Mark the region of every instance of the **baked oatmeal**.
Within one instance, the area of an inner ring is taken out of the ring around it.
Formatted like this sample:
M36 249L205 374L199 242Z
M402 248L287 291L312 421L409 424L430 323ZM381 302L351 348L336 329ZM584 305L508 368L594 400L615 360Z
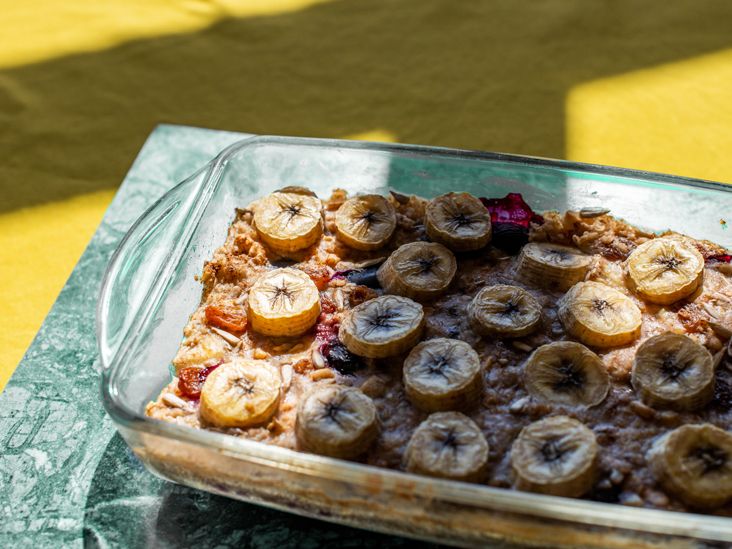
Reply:
M304 451L433 476L542 493L663 509L732 515L732 357L728 342L732 332L732 276L728 253L720 246L674 233L658 235L630 226L601 209L535 214L518 194L489 199L453 192L430 200L401 194L348 196L340 189L323 201L303 187L287 187L237 210L225 243L203 267L203 299L185 328L183 341L173 363L177 375L145 411L152 418Z

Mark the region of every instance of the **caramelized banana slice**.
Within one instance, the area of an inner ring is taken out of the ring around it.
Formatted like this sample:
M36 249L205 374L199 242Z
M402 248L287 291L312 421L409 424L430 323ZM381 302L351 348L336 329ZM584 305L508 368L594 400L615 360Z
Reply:
M365 452L378 435L378 425L375 405L371 399L356 388L333 385L313 388L299 403L297 408L296 431L297 440L306 450L323 455L341 458L354 458Z
M468 308L468 315L472 326L475 331L485 336L512 337L521 337L527 335L536 330L541 320L541 307L537 300L525 290L517 286L503 285L495 285L482 288L471 302Z
M343 203L336 213L335 220L338 238L351 248L367 251L377 249L385 245L391 237L396 227L396 212L394 207L387 199L379 195L372 194L357 196Z
M602 361L595 353L579 343L568 341L560 341L544 345L536 349L528 359L524 368L524 383L528 392L536 398L564 405L590 407L600 404L606 397L610 386L609 377Z
M518 261L517 274L520 279L535 286L555 290L565 291L577 283L583 281L594 261L593 256L584 254L577 249L552 243L541 242L530 242L523 247Z
M582 496L590 490L596 477L598 448L594 432L578 421L566 416L554 416L530 424L522 429L511 450L511 460L516 479L515 484L518 489L559 496L574 497Z
M645 403L656 408L671 408L682 411L697 410L707 405L713 399L715 382L713 358L707 349L687 336L671 333L665 333L650 338L641 344L636 353L631 378L632 386Z
M404 353L415 345L421 336L425 320L422 306L408 298L389 295L385 295L365 302L352 309L342 322L339 331L339 338L349 351L357 355L372 358L383 358Z
M596 282L580 282L571 288L559 302L558 316L567 331L586 345L602 348L625 345L639 338L641 327L641 311L630 298L610 286Z
M457 266L454 255L446 248L440 244L424 242L412 242L401 246L389 256L377 272L377 277L381 285L387 293L399 295L420 301L432 299L444 293L452 281L456 272Z
M407 396L414 405L423 410L430 412L468 408L477 401L482 391L482 381L479 355L466 343L459 340L443 338L434 338L416 345L405 360L403 367L403 382Z
M486 246L491 238L491 221L490 214L480 200L468 193L448 193L435 198L428 203L425 213L425 227L427 234L432 241L443 244L452 250L458 252L477 250Z
M317 197L297 192L283 192L277 191L263 198L255 208L254 223L261 240L270 248L278 253L285 254L303 249L315 244L322 233L322 203Z
M636 248L626 260L626 273L629 288L644 300L659 304L669 304L689 296L703 283L704 259L697 249L681 240L658 238L647 241Z
M708 508L720 506L732 498L732 434L713 425L706 423L693 425L684 425L664 435L655 441L647 456L651 469L665 490L681 499L691 507Z
M277 336L295 336L303 334L313 326L321 312L319 291L308 275L299 270L291 268L274 269L261 276L250 289L248 298L249 314L249 322L252 329L264 335Z
M210 373L203 385L200 396L200 415L205 422L218 427L237 427L244 428L262 424L269 420L277 410L280 398L282 381L279 370L266 362L236 358L230 362L222 364Z
M407 471L435 477L474 482L482 480L485 476L489 451L489 447L484 435L472 420L459 412L439 412L431 415L415 430L408 444L405 454L405 467Z

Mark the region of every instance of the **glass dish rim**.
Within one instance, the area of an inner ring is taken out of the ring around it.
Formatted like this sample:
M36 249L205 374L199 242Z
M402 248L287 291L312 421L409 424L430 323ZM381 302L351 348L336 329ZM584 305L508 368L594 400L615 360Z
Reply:
M190 443L225 453L231 456L298 471L313 476L326 476L331 480L363 484L376 475L388 486L407 481L418 491L431 492L434 498L484 508L493 508L556 520L569 520L590 526L599 525L626 530L693 537L710 535L714 538L722 533L732 539L732 518L685 512L630 507L619 504L552 496L469 483L432 478L384 468L306 453L208 431L199 430L151 419L127 407L117 399L111 383L115 365L105 363L101 337L104 321L105 296L111 285L114 268L128 240L167 197L181 186L206 172L205 177L193 188L203 189L219 183L215 176L229 157L243 149L267 144L317 147L324 149L344 148L389 153L433 155L460 160L484 160L599 174L628 179L640 178L645 180L731 193L732 185L702 179L627 168L496 152L418 145L349 140L259 135L242 139L224 149L204 166L167 191L138 217L120 241L111 257L103 275L96 312L97 348L101 362L100 396L105 409L115 424L147 434Z

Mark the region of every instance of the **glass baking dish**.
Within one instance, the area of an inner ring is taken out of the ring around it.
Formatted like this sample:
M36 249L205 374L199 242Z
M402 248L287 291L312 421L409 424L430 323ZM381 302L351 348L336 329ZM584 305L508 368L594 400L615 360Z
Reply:
M417 146L274 137L254 137L230 146L200 171L168 192L133 225L111 260L104 279L98 307L97 330L103 371L101 385L104 406L129 446L151 471L169 480L227 496L330 521L455 545L512 547L518 545L582 547L716 547L720 541L732 541L732 519L646 509L520 492L424 477L323 457L148 419L143 414L144 407L170 379L169 365L181 340L183 327L201 299L201 285L195 280L204 263L223 242L236 208L285 185L306 185L322 196L337 186L353 192L387 193L388 189L430 197L449 191L465 190L479 196L497 197L517 191L538 211L601 206L634 225L659 231L672 229L732 247L732 233L726 230L725 216L732 211L732 188L716 183L630 170L500 154Z

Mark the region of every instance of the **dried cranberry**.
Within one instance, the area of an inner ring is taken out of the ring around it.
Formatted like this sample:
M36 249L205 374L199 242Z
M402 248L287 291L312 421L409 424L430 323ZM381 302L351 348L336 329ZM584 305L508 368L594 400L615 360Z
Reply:
M732 262L732 255L726 254L721 254L717 255L713 255L705 259L708 264L719 263L728 263Z
M360 269L355 269L340 271L336 271L332 277L332 279L340 278L341 279L345 279L355 284L377 289L381 287L376 275L377 272L380 265L374 265Z
M206 321L209 325L237 334L241 334L246 330L247 324L247 318L241 309L238 310L230 306L219 307L211 305L206 307L205 312Z
M322 313L327 314L325 315L334 313L337 309L336 305L330 298L325 295L321 295L321 309Z
M528 228L531 222L538 223L544 223L543 217L535 213L525 201L520 193L509 193L504 198L496 199L480 198L481 201L490 212L492 223L509 223Z
M535 213L523 199L520 193L509 193L505 198L497 199L480 198L480 200L490 212L493 232L492 241L493 245L511 254L517 253L528 241L530 223L544 223L543 217Z
M338 339L334 339L329 342L325 343L320 346L319 350L325 361L328 366L345 375L349 375L360 369L364 366L358 356L352 354Z
M182 395L190 399L196 400L200 398L201 390L204 383L210 373L218 367L222 363L203 368L191 367L181 369L178 373L178 389Z
M326 289L331 278L328 267L322 266L317 266L306 264L301 266L301 270L307 274L315 284L319 291L322 291Z
M377 293L372 289L362 285L357 285L359 286L355 286L349 295L349 303L351 307L355 307L362 303L370 300L376 297Z
M315 336L318 341L322 343L327 343L338 337L337 335L339 330L339 323L335 321L326 321L320 323L316 325L315 330Z

